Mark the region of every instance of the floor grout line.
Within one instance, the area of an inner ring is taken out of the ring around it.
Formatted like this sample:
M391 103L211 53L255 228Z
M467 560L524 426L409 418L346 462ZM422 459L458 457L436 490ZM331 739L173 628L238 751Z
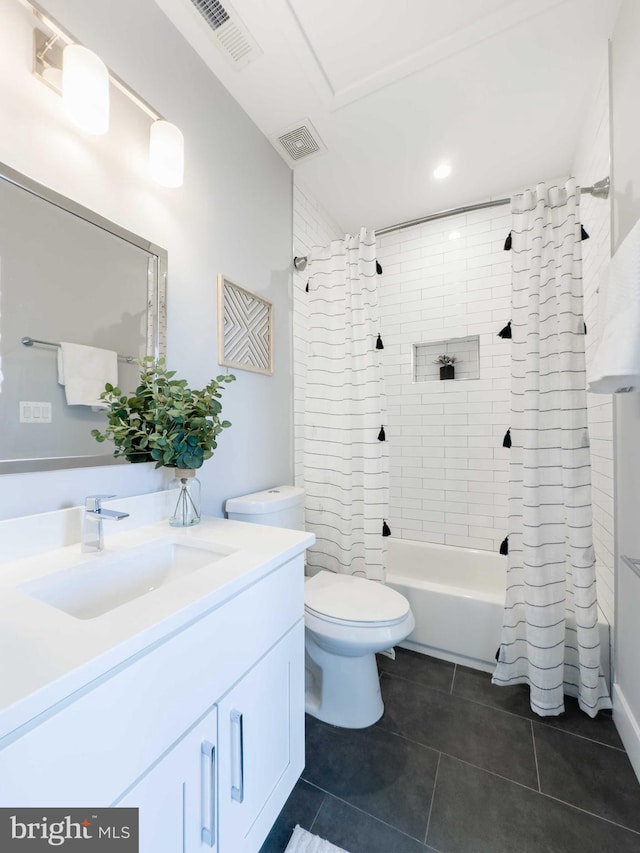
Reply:
M640 830L636 830L630 827L581 807L544 792L540 792L540 795L544 797L567 806L581 812L618 827L626 831L631 832L636 835L640 836Z
M403 675L392 673L386 670L381 670L379 673L379 677L386 676L404 681L411 684L431 690L433 690L446 695L450 695L451 687L439 687L409 678Z
M640 831L583 808L572 803L541 791L492 771L440 750L436 774L436 782L442 756L443 756L522 788L540 796L562 804L570 808L598 819L639 836ZM366 815L425 846L429 846L426 841L421 841L374 815L308 780L304 779L306 783L361 813ZM411 740L398 733L390 732L388 733L428 749L437 751L432 748ZM431 812L435 795L435 781L432 796L427 828L428 833ZM326 801L326 796L319 808L318 813Z
M569 731L565 729L544 722L545 718L541 717L541 718L531 720L532 724L538 723L547 729L584 740L616 751L626 755L628 751L623 747L617 747L599 740L574 732ZM522 717L524 719L528 718Z
M308 780L304 780L308 784L321 791L326 795L331 797L364 815L371 818L410 839L414 840L420 844L424 844L424 842L384 820L378 816L366 811L366 810L344 799L314 783ZM321 806L326 802L326 796Z
M594 743L627 754L624 747L617 747L599 740L546 723L544 717L532 720L532 718L516 712L507 710L460 694L453 694L451 690L447 691L390 672L385 670L384 674L392 678L397 678L410 683L448 695L452 695L457 699L494 711L531 722L538 723L549 729Z
M427 845L427 841L429 830L432 811L435 797L438 775L442 753L439 753L438 758L434 779L434 783L428 815L427 824L424 839L424 844Z
M455 679L457 671L457 664L454 664L454 668L453 670L451 684L449 692L452 696L453 694L453 689L455 681Z
M446 752L440 751L438 763L439 767L442 756L448 758L522 788L540 796L554 801L630 832L640 837L640 831L583 808L567 801L546 793L514 780ZM367 815L392 828L404 835L417 841L421 844L425 843L392 825L359 807L352 804L329 791L305 779L307 783L362 813ZM416 741L412 741L399 733L389 732L390 734L434 751L433 747L428 747Z
M317 819L320 812L326 800L326 793L319 805L313 820L310 826L309 831L310 832L312 831ZM308 783L306 784L310 784L312 783Z
M531 721L531 733L532 737L533 749L536 771L538 786L538 790L541 794L541 788L539 768L536 745L535 740L535 735L534 730L533 721Z
M611 824L640 836L640 830L636 830L630 827L583 808L572 803L541 791L537 791L533 788L525 784L501 775L495 772L474 764L464 759L442 752L441 754L446 757L488 774L538 795L557 802Z
M517 781L501 774L454 755L443 750L439 750L433 747L407 737L401 733L383 730L392 735L398 737L411 743L434 752L438 752L443 756L458 761L476 769L501 779L507 782L510 782L531 791L535 793L539 793L536 788Z

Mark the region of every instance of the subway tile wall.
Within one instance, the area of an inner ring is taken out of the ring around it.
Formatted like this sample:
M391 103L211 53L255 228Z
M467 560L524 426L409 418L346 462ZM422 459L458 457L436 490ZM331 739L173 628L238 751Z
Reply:
M593 534L596 557L598 602L610 625L614 626L614 483L612 395L587 394L592 472ZM586 350L588 366L600 341L602 305L598 311L598 291L601 279L610 258L610 206L608 201L583 194L581 201L581 219L591 239L583 242L583 280L585 299L585 321L587 325ZM574 162L573 174L581 185L590 185L609 174L609 113L606 63L603 61L603 70L581 134L581 140Z
M389 424L384 426L390 445L391 499L390 524L395 537L495 551L506 534L509 451L502 446L505 431L509 427L510 341L499 338L496 333L510 320L511 267L509 254L503 248L510 226L509 207L503 206L440 220L379 237L378 258L384 270L380 282L381 318ZM413 345L473 336L479 339L479 379L466 379L461 369L454 380L414 381L412 366Z

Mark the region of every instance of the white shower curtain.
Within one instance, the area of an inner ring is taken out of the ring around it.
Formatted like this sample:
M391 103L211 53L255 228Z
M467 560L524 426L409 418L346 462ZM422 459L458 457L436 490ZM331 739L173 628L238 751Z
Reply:
M347 236L312 251L308 292L308 354L305 396L303 458L307 529L317 534L316 544L308 550L308 567L365 576L375 580L384 580L384 553L382 531L388 508L388 457L386 441L380 439L385 420L381 359L377 346L379 330L375 238L374 233L363 228L358 236Z
M562 188L542 185L513 198L512 263L513 267L511 429L507 594L500 650L493 682L500 685L529 684L532 710L545 717L564 712L564 693L577 696L581 709L591 716L611 705L605 680L601 673L594 555L591 527L590 453L587 426L579 190L572 179Z

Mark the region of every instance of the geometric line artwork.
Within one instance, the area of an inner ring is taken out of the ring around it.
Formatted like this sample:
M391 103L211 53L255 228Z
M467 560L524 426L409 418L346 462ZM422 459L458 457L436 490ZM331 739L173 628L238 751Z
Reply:
M272 347L272 303L245 289L222 274L218 274L218 360L221 365L270 375L273 371Z

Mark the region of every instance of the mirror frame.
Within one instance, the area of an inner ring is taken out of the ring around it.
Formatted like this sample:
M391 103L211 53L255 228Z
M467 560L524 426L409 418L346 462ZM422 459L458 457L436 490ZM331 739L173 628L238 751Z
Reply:
M153 355L156 360L166 355L166 299L168 254L166 250L158 246L74 201L24 175L0 161L0 180L8 182L53 205L131 244L156 258L155 270L154 293L148 297L147 314L153 311L153 322L150 326L152 340L147 355ZM125 460L108 455L95 455L89 456L73 456L10 460L0 460L0 474L13 474L121 464L126 464Z

